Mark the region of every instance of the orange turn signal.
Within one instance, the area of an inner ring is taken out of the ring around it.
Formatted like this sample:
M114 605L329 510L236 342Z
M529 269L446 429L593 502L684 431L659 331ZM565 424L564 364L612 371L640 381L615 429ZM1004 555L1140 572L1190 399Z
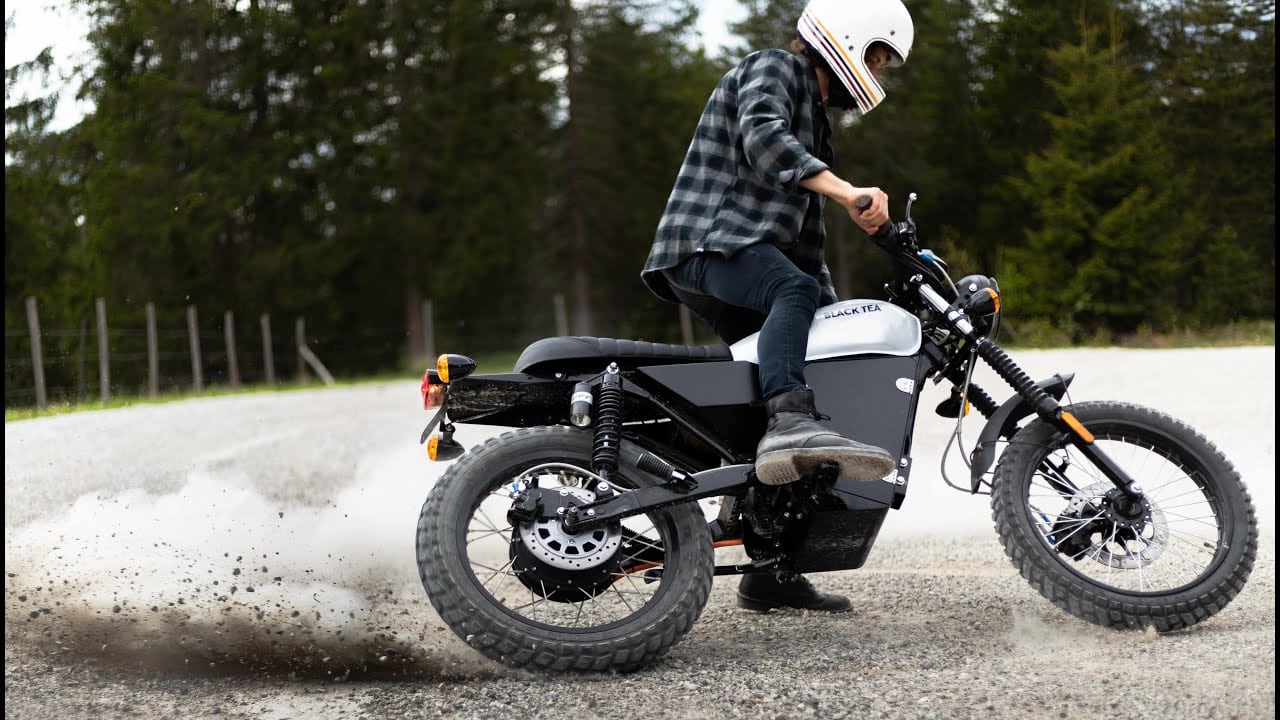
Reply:
M458 380L467 376L474 372L477 366L475 360L467 356L455 354L445 354L440 356L437 361L436 370L441 382L447 384L454 380Z
M995 312L999 312L1001 303L999 295L993 288L984 288L985 292L989 294Z
M430 460L437 461L449 461L457 458L465 453L466 448L453 439L453 430L449 429L431 436L426 445L427 454Z
M1076 418L1069 412L1063 411L1061 416L1063 421L1084 441L1088 444L1092 444L1095 440L1095 436Z

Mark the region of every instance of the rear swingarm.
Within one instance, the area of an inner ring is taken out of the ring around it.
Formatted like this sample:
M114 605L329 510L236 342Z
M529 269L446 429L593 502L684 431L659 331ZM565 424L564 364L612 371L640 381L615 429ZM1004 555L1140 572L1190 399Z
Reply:
M514 497L507 518L515 525L558 516L566 533L579 533L629 517L709 497L738 494L754 483L754 466L750 464L724 466L689 475L677 470L661 459L647 453L638 462L640 469L669 479L660 485L639 488L622 493L616 493L604 483L598 483L595 489L598 500L583 504L571 495L562 494L555 488L532 487L521 490Z

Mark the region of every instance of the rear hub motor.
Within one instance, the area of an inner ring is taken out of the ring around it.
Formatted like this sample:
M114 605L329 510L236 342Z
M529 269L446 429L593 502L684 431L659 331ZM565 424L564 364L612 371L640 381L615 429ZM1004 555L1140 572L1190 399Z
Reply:
M581 487L567 486L559 489L559 502L552 517L541 518L515 526L510 551L513 571L522 583L537 595L557 602L578 602L598 595L612 585L620 572L618 553L621 544L622 530L619 524L593 528L579 533L565 532L560 519L573 507L579 507L596 501L596 493Z

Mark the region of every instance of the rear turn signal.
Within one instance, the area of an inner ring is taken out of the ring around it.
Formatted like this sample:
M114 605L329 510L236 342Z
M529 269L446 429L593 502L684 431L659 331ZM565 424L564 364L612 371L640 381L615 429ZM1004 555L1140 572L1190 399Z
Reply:
M452 354L443 354L437 359L436 371L441 382L446 384L470 375L476 368L476 362L467 356Z
M453 439L453 431L445 431L434 435L428 441L426 446L428 458L433 461L447 461L455 459L465 453L465 448Z

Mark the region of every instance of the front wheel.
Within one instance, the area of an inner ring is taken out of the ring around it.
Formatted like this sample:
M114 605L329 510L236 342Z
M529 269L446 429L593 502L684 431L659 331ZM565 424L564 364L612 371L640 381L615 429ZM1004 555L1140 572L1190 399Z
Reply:
M434 608L454 632L487 657L512 666L554 671L629 671L651 664L687 633L707 602L714 571L713 549L703 513L696 503L678 505L579 533L567 533L554 517L511 524L507 519L513 496L532 486L555 490L567 505L594 502L598 486L591 473L592 433L565 427L537 427L506 433L463 455L442 476L424 502L417 528L417 559L421 580ZM620 446L620 470L608 482L620 493L661 481L635 469L641 451L625 441Z
M1079 618L1110 628L1154 628L1160 632L1188 627L1219 612L1240 592L1251 572L1258 547L1255 511L1237 471L1216 447L1190 427L1166 414L1131 404L1101 401L1076 404L1070 410L1095 437L1095 442L1144 489L1141 507L1127 502L1107 477L1072 445L1067 435L1043 420L1034 420L1012 438L996 469L992 499L994 522L1007 554L1024 577L1045 597Z

